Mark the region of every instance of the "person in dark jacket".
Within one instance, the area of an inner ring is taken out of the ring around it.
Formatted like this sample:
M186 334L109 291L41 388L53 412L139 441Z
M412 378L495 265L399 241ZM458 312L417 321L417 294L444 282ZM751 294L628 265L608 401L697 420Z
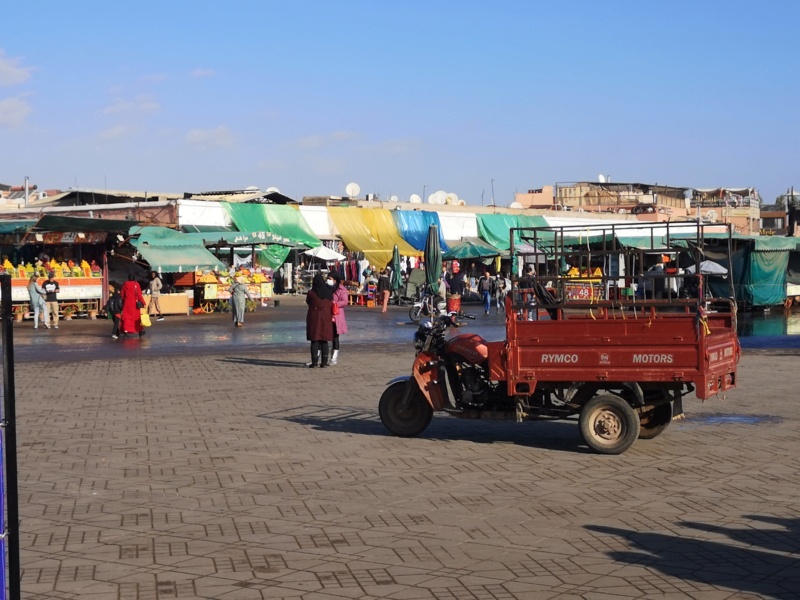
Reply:
M390 268L385 268L381 273L378 280L377 289L382 307L382 314L387 312L388 303L391 292Z
M120 332L120 319L123 305L121 296L114 284L110 284L109 289L110 295L105 307L105 310L109 317L113 321L112 336L113 339L118 339Z
M311 342L311 362L306 365L311 368L328 366L328 342L333 341L333 316L332 312L333 286L326 283L326 279L322 273L317 273L314 277L311 290L307 293L306 302L308 308L306 324L307 340Z

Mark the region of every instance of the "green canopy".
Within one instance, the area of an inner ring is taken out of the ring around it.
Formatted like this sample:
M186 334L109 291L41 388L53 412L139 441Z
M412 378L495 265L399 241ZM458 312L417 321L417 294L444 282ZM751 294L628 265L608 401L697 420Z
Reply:
M507 256L509 252L503 252L478 238L466 238L460 242L450 245L450 249L442 255L444 260L458 260L488 258L498 256Z
M185 234L163 227L134 227L130 229L131 243L149 264L151 269L168 273L220 269L227 270L228 266L220 261L203 246L202 241Z
M185 233L197 233L220 232L227 232L236 231L235 226L223 226L201 225L183 225L182 228Z
M183 234L197 240L207 246L247 246L265 244L273 244L291 247L295 245L292 240L268 231L251 231L247 232L209 232L191 233Z
M16 220L14 221L0 221L0 235L6 235L16 233L24 233L38 222L35 220Z
M288 205L223 203L233 222L240 232L267 232L288 239L295 245L304 245L310 248L319 246L322 242L313 232L301 214L297 207Z
M139 222L135 220L101 219L78 217L71 217L51 215L47 215L40 218L32 228L33 230L44 231L71 232L114 232L127 231L130 227Z
M217 259L206 249L202 246L151 246L146 244L136 248L143 259L149 263L151 269L161 272L171 273L180 272L191 272L197 270L205 271L214 269L227 270L228 266Z
M547 227L548 223L543 216L533 215L491 214L478 214L477 221L479 236L490 245L500 250L506 251L510 250L510 229L524 227ZM518 233L515 237L515 245L522 242Z
M141 245L176 246L203 246L202 241L189 235L169 228L157 226L137 226L129 228L129 236L132 244L137 247Z

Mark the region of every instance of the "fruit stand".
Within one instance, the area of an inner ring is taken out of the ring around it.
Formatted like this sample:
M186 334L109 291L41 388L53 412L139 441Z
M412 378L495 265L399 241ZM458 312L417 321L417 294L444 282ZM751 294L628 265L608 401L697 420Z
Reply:
M103 295L103 278L99 266L82 261L79 265L53 262L43 265L22 264L15 267L7 259L2 266L2 272L12 275L12 298L15 314L27 315L30 311L29 303L30 299L27 287L30 275L35 272L38 276L38 281L41 286L47 279L47 272L52 271L59 286L58 296L60 309L65 315L85 313L90 314L99 310Z
M197 277L194 289L194 305L196 313L225 312L230 309L230 277L209 273ZM265 302L271 300L273 295L273 284L270 278L259 272L241 275L254 302Z

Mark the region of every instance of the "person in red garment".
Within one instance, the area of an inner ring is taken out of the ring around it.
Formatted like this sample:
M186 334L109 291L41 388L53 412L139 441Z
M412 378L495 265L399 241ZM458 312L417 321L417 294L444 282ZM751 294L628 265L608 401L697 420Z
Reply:
M123 306L121 314L121 332L124 337L128 337L137 332L140 338L145 335L144 327L141 322L141 316L140 309L145 306L144 300L140 285L135 279L135 274L128 274L128 280L123 285L120 292Z

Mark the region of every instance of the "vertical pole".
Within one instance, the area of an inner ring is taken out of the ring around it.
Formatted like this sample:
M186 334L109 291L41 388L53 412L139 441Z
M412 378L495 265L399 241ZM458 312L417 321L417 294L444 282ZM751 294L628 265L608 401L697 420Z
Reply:
M5 454L7 526L4 539L8 557L8 600L21 600L20 578L21 579L19 536L18 480L16 446L15 391L13 336L12 289L10 275L0 275L0 291L2 295L1 301L3 356L3 416L2 425L4 430Z

